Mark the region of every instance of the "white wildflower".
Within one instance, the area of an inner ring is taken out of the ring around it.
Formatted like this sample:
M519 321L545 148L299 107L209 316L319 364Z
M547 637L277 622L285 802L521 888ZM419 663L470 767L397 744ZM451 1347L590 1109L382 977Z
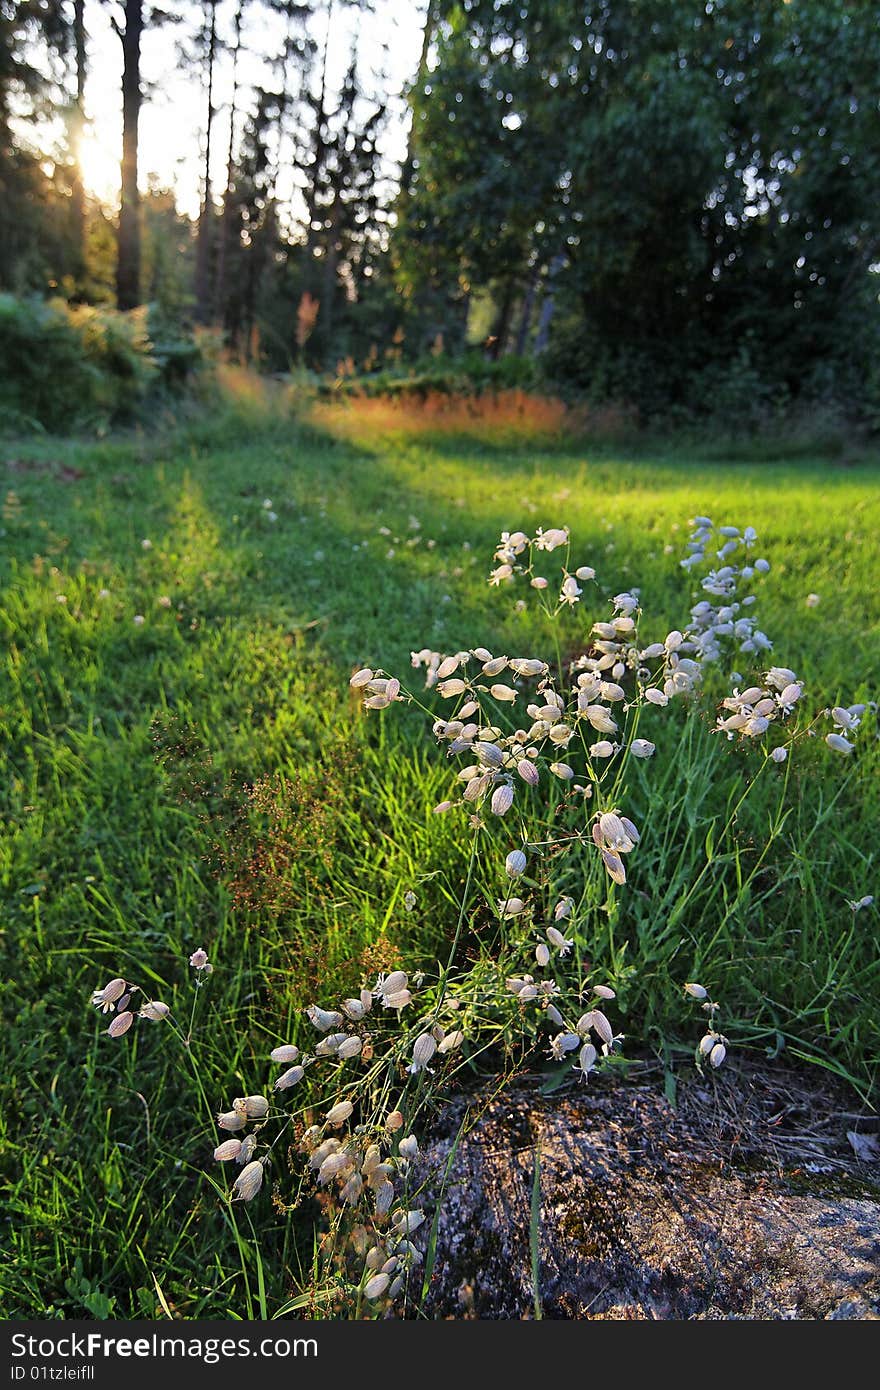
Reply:
M525 910L525 903L521 898L513 896L498 901L497 909L499 916L506 918L520 915Z
M635 757L642 759L650 758L655 753L655 744L643 738L634 738L630 745L630 750Z
M509 782L503 782L495 790L491 799L491 808L493 813L502 817L512 806L514 799L514 788Z
M171 1011L169 1006L161 1001L149 1001L142 1006L138 1015L151 1021L160 1021L168 1017Z
M112 1012L115 1008L118 1001L126 991L126 981L121 978L114 978L102 989L94 992L91 997L91 1003L105 1013Z
M565 956L570 953L574 943L572 939L567 939L555 926L547 927L546 934L548 942L558 951L561 956Z
M237 1110L217 1114L217 1123L220 1128L232 1132L234 1132L244 1128L247 1122L246 1116L241 1112Z
M309 1020L316 1029L321 1032L327 1032L331 1029L336 1029L343 1023L343 1016L338 1012L324 1009L312 1003L305 1011Z
M833 750L843 754L848 754L852 752L855 746L852 742L848 741L843 735L833 732L826 735L825 739L826 745Z
M414 1074L425 1069L437 1050L437 1041L429 1031L420 1035L416 1040L413 1047L412 1060L409 1071Z

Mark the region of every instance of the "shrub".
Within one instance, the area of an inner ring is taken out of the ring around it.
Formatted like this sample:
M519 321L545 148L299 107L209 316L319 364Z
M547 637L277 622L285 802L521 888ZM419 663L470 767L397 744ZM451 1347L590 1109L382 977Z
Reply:
M16 428L35 426L52 431L78 426L95 426L132 419L152 391L179 389L201 360L199 346L175 333L165 334L155 346L151 340L146 307L126 314L110 309L0 294L0 425Z

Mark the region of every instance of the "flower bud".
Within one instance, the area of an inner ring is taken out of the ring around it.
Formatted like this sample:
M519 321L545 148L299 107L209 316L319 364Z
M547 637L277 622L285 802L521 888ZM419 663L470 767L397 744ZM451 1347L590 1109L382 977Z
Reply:
M91 1003L105 1012L110 1012L126 991L126 981L121 978L114 978L102 989L94 992L91 997Z
M300 1065L295 1065L283 1073L274 1083L274 1089L279 1091L289 1089L301 1081L304 1075L304 1068Z
M343 1021L342 1015L338 1012L325 1010L314 1004L307 1007L306 1014L310 1021L318 1031L325 1032L339 1027Z
M240 1140L236 1139L230 1139L222 1143L214 1149L213 1154L214 1159L221 1162L227 1162L237 1159L240 1153L242 1145Z
M437 1048L436 1041L431 1033L426 1032L420 1035L415 1042L412 1055L413 1066L419 1070L425 1067L434 1055Z
M296 1061L299 1056L299 1049L293 1045L282 1045L272 1050L270 1054L270 1060L277 1063L291 1063Z
M350 1101L342 1101L333 1106L330 1111L326 1113L325 1120L326 1124L335 1127L340 1126L350 1117L353 1112L354 1106Z
M719 1067L725 1059L726 1055L726 1046L718 1040L713 1047L709 1055L710 1064L715 1068Z
M244 1167L233 1185L233 1200L250 1201L256 1196L262 1186L264 1171L264 1167L261 1161L252 1161Z
M126 1011L116 1015L111 1022L107 1030L108 1035L113 1038L119 1037L126 1033L132 1025L134 1016L131 1012Z
M684 985L685 992L693 998L699 1000L705 1000L708 996L708 992L702 985L691 982Z
M375 1204L375 1214L380 1217L387 1214L394 1199L394 1190L393 1185L389 1180L385 1179L378 1187L376 1191Z
M513 850L508 853L505 862L505 868L509 877L516 877L520 875L525 871L527 864L526 855L520 850Z

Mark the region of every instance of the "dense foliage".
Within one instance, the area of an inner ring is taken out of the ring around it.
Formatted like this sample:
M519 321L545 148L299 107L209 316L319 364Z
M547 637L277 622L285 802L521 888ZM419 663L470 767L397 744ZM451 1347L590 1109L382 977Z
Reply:
M302 365L346 375L420 368L426 354L523 358L525 376L650 418L706 417L747 429L807 408L874 427L880 419L878 280L880 183L880 30L871 0L637 0L432 0L426 7L422 50L409 94L413 127L399 168L389 162L389 129L403 114L398 98L371 75L361 31L373 12L359 0L228 0L152 11L139 0L118 6L121 87L126 105L121 218L86 193L75 156L86 118L88 5L48 1L0 8L0 290L111 306L154 305L175 328L214 327L234 354L278 373ZM190 145L202 169L199 213L191 221L137 163L137 114L151 98L141 78L139 41L172 18L164 39L201 85L203 120Z
M490 288L497 312L493 330L498 350L546 339L550 374L579 383L595 397L634 400L650 411L678 402L703 406L714 399L754 410L800 396L835 399L856 409L880 404L875 363L878 342L877 283L880 140L876 79L880 61L880 31L872 3L757 0L718 0L714 3L500 3L496 0L465 0L441 7L436 62L414 93L415 169L402 214L401 274L415 296L458 301L462 318L469 298Z

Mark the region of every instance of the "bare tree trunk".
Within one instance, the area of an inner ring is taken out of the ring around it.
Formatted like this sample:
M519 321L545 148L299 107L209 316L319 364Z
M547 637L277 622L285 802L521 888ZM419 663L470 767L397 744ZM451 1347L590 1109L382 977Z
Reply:
M216 48L216 20L217 0L207 0L210 15L207 51L208 79L206 135L203 187L203 195L199 218L196 257L196 317L201 324L207 323L211 316L210 270L211 245L213 238L213 208L211 194L211 176L210 169L212 148L214 71Z
M125 27L120 33L123 49L122 95L123 99L123 145L121 171L121 199L118 232L117 287L117 307L122 310L129 310L140 305L141 246L140 201L138 182L138 129L141 101L140 56L143 27L143 0L125 0Z
M515 297L515 282L512 276L507 282L504 288L502 301L496 314L491 334L487 341L488 355L491 360L497 360L503 355L510 327Z
M69 137L73 161L71 180L71 212L75 245L74 262L74 274L77 281L82 282L86 266L86 245L85 202L80 161L81 145L84 128L84 96L86 76L86 55L84 17L84 0L74 0L73 28L76 74L76 98L69 129Z
M515 351L518 356L525 355L527 348L540 272L540 266L537 261L531 271L522 304L519 323L516 338Z
M548 270L534 350L537 356L546 349L549 338L549 331L555 308L555 282L558 275L566 264L567 256L561 252L552 259Z
M226 276L227 260L233 233L233 221L232 200L234 173L235 129L239 88L239 72L238 67L245 0L239 0L234 21L235 37L233 51L233 88L231 97L229 135L226 168L226 181L214 292L214 320L222 324L225 320Z

